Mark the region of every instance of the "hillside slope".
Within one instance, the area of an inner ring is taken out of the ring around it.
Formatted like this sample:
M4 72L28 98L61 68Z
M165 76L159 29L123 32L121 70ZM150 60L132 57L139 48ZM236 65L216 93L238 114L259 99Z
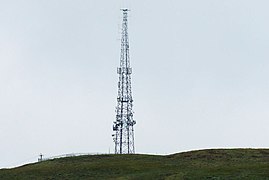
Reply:
M209 150L193 151L165 156L147 155L106 155L84 156L56 159L33 164L26 165L21 167L10 169L4 169L0 170L0 179L3 180L28 180L32 179L36 180L47 179L75 179L79 180L88 179L192 179L250 179L269 179L269 149L216 149L214 150Z

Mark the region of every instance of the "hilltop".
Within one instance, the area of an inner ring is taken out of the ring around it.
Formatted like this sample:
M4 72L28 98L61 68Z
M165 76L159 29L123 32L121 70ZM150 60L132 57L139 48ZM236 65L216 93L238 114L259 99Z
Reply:
M214 149L210 150L204 150L187 152L164 156L154 155L95 155L71 157L56 159L26 165L11 169L0 169L0 180L12 179L25 180L33 179L37 180L46 179L70 179L74 180L93 179L187 179L242 179L269 179L269 149Z

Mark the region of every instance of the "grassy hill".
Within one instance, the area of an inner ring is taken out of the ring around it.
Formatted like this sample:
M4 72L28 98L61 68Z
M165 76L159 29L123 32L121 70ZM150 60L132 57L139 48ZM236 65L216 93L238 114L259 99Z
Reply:
M264 179L269 179L269 149L217 149L213 150L209 150L193 151L165 156L149 155L101 155L87 156L71 157L51 160L33 164L26 165L21 167L10 169L0 169L0 180L17 180L30 180L49 179L53 180L64 179L64 180L73 179L81 180L86 179L167 179L182 179L191 180L195 179L199 180L206 179Z

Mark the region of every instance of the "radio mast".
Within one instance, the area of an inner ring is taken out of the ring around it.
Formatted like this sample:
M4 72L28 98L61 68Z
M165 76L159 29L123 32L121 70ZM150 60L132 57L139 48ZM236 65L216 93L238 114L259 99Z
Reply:
M128 26L128 15L129 9L122 9L123 14L121 38L121 47L120 62L120 66L117 70L118 75L119 73L118 90L117 102L116 111L116 121L113 122L113 131L116 133L112 134L115 145L115 154L135 154L134 139L134 130L133 126L137 123L133 118L133 101L131 87L131 79L132 69L130 65L129 47Z

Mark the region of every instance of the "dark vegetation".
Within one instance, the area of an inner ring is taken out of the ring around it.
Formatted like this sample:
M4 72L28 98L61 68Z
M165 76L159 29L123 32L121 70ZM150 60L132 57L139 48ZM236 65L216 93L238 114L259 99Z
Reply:
M72 157L50 160L11 169L0 169L0 180L44 180L55 180L62 179L66 180L70 179L74 180L93 179L153 179L151 180L160 179L188 179L193 180L214 179L218 180L237 179L251 179L256 180L265 179L269 179L269 149L217 149L213 150L206 150L187 152L165 156L149 155L102 155L86 156Z

